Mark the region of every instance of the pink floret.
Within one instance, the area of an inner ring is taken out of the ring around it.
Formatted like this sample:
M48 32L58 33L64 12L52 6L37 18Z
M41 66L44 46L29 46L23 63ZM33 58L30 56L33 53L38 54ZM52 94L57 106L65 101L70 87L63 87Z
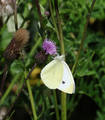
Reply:
M46 38L43 43L42 46L43 50L47 53L44 54L48 54L53 55L57 54L57 47L55 42L49 39L49 40Z

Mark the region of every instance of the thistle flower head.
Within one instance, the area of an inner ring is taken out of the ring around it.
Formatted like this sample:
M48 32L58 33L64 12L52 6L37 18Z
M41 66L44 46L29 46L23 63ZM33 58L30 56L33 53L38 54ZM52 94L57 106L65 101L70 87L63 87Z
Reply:
M43 43L42 46L42 47L45 52L45 54L54 55L58 54L57 53L57 47L55 42L49 39L49 40L46 38Z
M43 43L42 46L43 50L36 54L35 59L37 64L41 64L46 61L46 60L49 54L50 55L57 55L58 54L57 51L57 47L55 42L50 40L49 38L49 40L46 38Z
M35 60L37 64L41 64L45 62L48 56L49 55L46 55L44 51L40 51L40 52L36 54L35 59Z
M14 11L13 8L13 4L12 0L0 0L0 16L11 15L12 15Z
M28 41L29 37L29 33L26 29L20 28L22 29L17 30L14 35L14 36L11 41L10 44L9 44L4 52L4 56L5 60L11 62L18 58L20 54L20 50L25 46Z

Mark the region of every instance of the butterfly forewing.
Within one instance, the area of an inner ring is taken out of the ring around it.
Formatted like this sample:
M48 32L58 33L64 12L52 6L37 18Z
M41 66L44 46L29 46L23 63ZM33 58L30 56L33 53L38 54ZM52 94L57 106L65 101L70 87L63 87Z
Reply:
M62 62L57 60L54 60L52 61L43 68L41 72L41 78L44 83L47 87L51 89L55 89L58 88L61 83L63 75L63 63Z

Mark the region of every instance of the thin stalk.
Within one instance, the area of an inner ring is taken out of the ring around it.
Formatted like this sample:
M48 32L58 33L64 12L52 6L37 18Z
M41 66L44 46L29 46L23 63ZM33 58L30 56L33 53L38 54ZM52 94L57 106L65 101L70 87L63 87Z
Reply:
M34 120L37 120L37 117L35 107L34 100L31 88L29 80L29 78L26 83L27 85L28 90L30 98L32 110L33 114ZM27 72L25 70L25 76L27 76Z
M66 107L66 93L62 92L61 93L61 120L67 120L67 116Z
M50 9L51 15L55 29L57 36L58 40L60 40L59 35L58 29L55 21L53 12L51 2L51 0L48 0Z
M20 91L22 84L23 86L24 80L24 76L22 76L20 82L19 80L19 84L18 88ZM15 97L14 95L11 101L12 104L13 102L14 101L16 96L18 92L17 90L15 93ZM23 73L22 72L22 74L23 74Z
M20 74L17 74L13 79L11 83L6 91L3 96L1 100L1 105L2 105L7 96L10 92L12 88L15 83L19 78Z
M1 100L3 89L5 81L7 71L8 67L8 65L6 63L5 66L3 76L1 85L0 94L0 103L1 105Z
M15 30L18 30L18 26L17 17L17 8L16 1L15 0L11 0L13 1L14 9L14 18L15 26Z
M41 27L42 35L43 39L45 39L45 35L44 30L42 23L42 17L40 8L39 1L40 0L35 0L36 2L37 9L38 11L39 19Z
M40 36L39 38L36 39L38 39L32 48L29 54L31 57L33 55L36 49L40 43L42 39Z
M61 22L59 14L58 4L58 0L54 0L55 9L56 13L58 26L59 32L60 43L61 49L61 54L65 54L64 40L63 35L62 29ZM62 92L61 93L61 118L62 120L66 120L67 118L66 105L66 93Z
M53 90L53 94L55 107L56 116L56 120L60 120L58 107L57 103L57 99L56 90Z
M3 32L5 28L5 26L6 26L8 21L10 17L11 16L8 16L2 28L1 29L0 34L1 36Z
M36 66L36 64L35 64L27 76L27 79L26 77L25 81L22 86L15 99L8 111L2 120L5 120L8 114L11 110L18 98L24 87L26 83L25 83L28 79L31 73L34 69Z
M21 92L25 85L25 83L24 83L21 88L14 101L6 114L2 120L5 120L8 114L11 110L18 98Z
M58 28L60 41L61 43L62 41L61 45L63 51L63 55L65 52L64 48L64 44L63 40L64 41L62 29L61 22L59 14L58 4L58 0L54 0L55 9L57 18Z
M90 13L88 13L87 21L86 22L83 33L80 46L79 49L75 62L72 69L72 75L74 73L76 66L77 65L80 54L83 44L85 37L86 31L88 24L91 14L92 10L93 10L93 6L94 6L96 0L93 0L90 10Z

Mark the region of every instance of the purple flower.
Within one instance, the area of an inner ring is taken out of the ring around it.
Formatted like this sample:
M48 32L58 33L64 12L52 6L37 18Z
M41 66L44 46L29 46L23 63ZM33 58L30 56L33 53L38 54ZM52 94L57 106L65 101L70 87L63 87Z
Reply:
M46 38L43 43L42 46L42 47L45 52L45 54L54 55L58 54L57 53L57 47L55 42L49 39L49 40Z
M45 14L47 16L49 16L50 12L49 14L49 11L45 11L44 15Z

